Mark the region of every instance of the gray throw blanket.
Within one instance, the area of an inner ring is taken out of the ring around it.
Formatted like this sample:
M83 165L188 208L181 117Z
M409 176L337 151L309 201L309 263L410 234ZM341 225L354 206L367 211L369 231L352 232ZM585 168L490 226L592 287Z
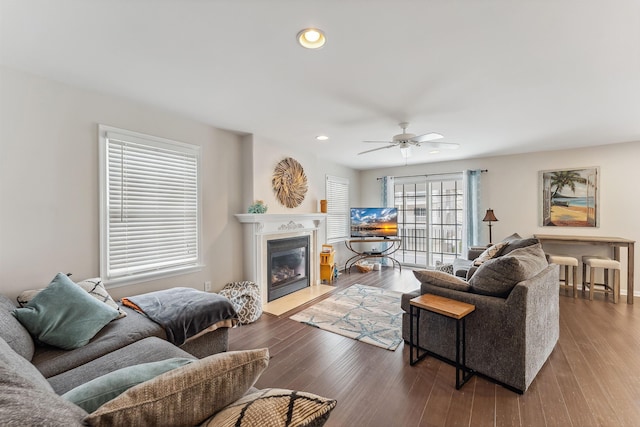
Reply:
M229 300L221 295L199 291L192 288L177 287L171 289L147 293L122 299L123 304L142 312L152 320L159 324L165 329L168 341L178 346L182 345L187 339L221 321L229 320L235 325L238 319L237 313Z

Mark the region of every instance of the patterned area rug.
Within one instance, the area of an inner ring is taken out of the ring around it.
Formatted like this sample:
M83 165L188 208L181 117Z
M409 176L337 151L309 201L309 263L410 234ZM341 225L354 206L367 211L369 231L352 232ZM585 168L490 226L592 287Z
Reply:
M290 319L357 340L393 351L397 348L402 341L401 333L402 315L403 311L400 306L401 292L387 290L356 284L339 292L291 317Z

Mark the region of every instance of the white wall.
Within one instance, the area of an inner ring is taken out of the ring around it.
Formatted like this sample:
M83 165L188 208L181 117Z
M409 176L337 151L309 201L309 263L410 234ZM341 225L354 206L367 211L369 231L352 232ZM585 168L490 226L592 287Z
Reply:
M315 213L320 211L319 201L326 198L325 191L325 174L349 178L351 188L356 189L360 187L359 173L355 170L338 165L334 163L318 159L302 150L295 152L290 148L270 139L253 135L253 156L252 160L253 180L253 200L259 199L265 201L269 208L267 213ZM304 169L308 184L308 191L303 202L297 208L289 208L279 203L272 189L272 175L277 164L286 157L291 157L298 161ZM352 191L351 199L357 201L359 195L357 191Z
M201 272L109 290L116 298L174 286L189 286L201 289L205 280L211 280L216 291L229 281L242 279L242 228L233 215L246 212L251 200L262 199L269 205L269 213L310 213L319 211L319 200L325 198L325 174L340 176L351 180L351 205L378 205L380 187L376 178L385 175L409 175L460 171L467 168L489 170L483 177L485 207L493 208L499 220L493 227L494 241L516 231L522 235L558 232L570 234L617 236L640 240L640 228L634 219L640 208L634 176L640 154L640 142L581 149L475 159L358 172L311 156L302 150L295 152L277 142L256 136L241 136L161 110L126 100L71 87L5 68L0 68L0 291L13 298L22 290L46 286L58 271L72 272L77 280L99 275L98 150L97 127L100 123L203 146L203 248L206 267ZM600 166L600 228L573 228L553 229L538 226L538 171L587 166ZM285 157L293 157L303 165L309 184L309 190L303 203L294 210L278 204L271 187L271 178L275 165ZM339 243L338 263L343 264L347 254ZM636 271L640 271L640 257L636 257Z
M482 176L483 201L485 205L481 211L491 207L499 221L493 224L493 240L498 241L514 232L524 236L536 234L559 234L613 236L640 241L640 225L636 219L640 210L640 202L635 175L640 157L640 142L636 142L568 150L483 158L363 171L361 175L361 191L363 204L379 205L380 186L376 178L387 175L396 176L456 172L466 169L489 169ZM540 227L539 222L539 170L575 168L600 166L600 224L599 228L551 227ZM602 249L581 246L565 248L572 253L603 253ZM622 290L626 290L626 263L623 261ZM482 241L488 242L488 227L484 226ZM635 256L635 271L640 271L640 257ZM635 294L640 295L640 282L636 279ZM626 252L622 251L621 259L626 260Z
M203 210L203 250L206 267L200 272L129 286L109 289L112 295L118 297L176 286L188 286L202 289L204 280L211 280L215 291L229 281L242 279L241 227L233 215L243 210L241 195L242 190L241 147L239 136L173 114L124 100L71 87L5 68L0 68L0 82L2 93L0 100L0 278L0 292L14 298L21 290L45 287L58 271L73 272L73 279L78 280L99 275L98 124L104 124L202 146Z
M242 227L233 215L246 212L251 200L262 199L269 205L269 213L310 213L319 211L319 200L325 198L325 173L349 178L353 189L360 187L358 172L281 146L278 142L252 135L242 136L182 117L176 114L119 98L75 88L14 70L0 67L0 236L0 293L13 298L23 290L45 287L58 271L73 273L73 280L99 276L98 123L202 146L203 192L203 247L205 268L200 272L110 289L115 298L177 286L186 286L202 289L205 280L211 280L214 292L230 281L243 280ZM309 190L303 203L295 209L288 209L277 202L271 188L271 177L276 164L285 157L293 157L301 163L308 178ZM358 192L352 191L353 204L359 203Z
M295 152L273 140L254 135L251 139L253 146L251 161L253 173L253 197L245 198L244 213L252 200L261 199L268 205L268 213L311 213L320 212L319 200L326 199L325 188L325 175L331 175L349 179L350 185L350 198L352 206L360 204L360 175L358 171L320 159L301 151ZM291 157L297 160L303 167L308 181L308 191L304 201L297 208L287 208L279 203L272 189L272 174L277 163L287 157ZM336 251L336 262L339 266L343 266L350 253L346 249L343 243L335 243L334 247ZM326 243L326 231L323 226L320 232L321 243Z

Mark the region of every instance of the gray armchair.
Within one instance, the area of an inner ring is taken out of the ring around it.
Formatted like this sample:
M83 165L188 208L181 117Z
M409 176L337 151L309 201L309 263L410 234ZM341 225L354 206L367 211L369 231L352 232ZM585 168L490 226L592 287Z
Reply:
M403 295L402 299L403 317L403 339L408 343L410 329L409 300L426 292L473 304L477 309L466 318L466 361L468 367L522 394L528 388L554 348L559 336L558 266L549 265L538 270L534 275L516 283L506 297L486 295L474 291L473 286L467 291L451 289L460 286L439 285L422 281L420 289ZM423 311L420 317L420 346L448 360L455 360L455 322L442 316ZM477 282L485 281L479 271L487 264L487 270L492 267L486 263L475 272ZM478 283L479 290L485 283Z

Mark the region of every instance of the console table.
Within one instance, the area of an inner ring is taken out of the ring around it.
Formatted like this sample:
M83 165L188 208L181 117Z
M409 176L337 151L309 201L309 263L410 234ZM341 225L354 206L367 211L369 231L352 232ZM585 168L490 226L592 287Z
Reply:
M355 254L345 264L345 271L350 273L350 269L359 261L370 258L385 258L391 260L394 266L397 265L401 272L402 267L400 262L393 257L391 255L400 249L401 245L401 238L389 238L385 239L381 238L369 239L362 238L364 239L357 239L345 240L345 244L348 249ZM373 243L391 243L391 245L383 250L379 251L360 251L353 248L353 244L370 244Z
M613 259L620 261L620 248L627 248L627 304L633 304L634 300L634 247L635 241L629 239L616 237L588 236L566 235L557 235L533 234L543 245L545 242L557 244L576 244L605 245L613 248Z

